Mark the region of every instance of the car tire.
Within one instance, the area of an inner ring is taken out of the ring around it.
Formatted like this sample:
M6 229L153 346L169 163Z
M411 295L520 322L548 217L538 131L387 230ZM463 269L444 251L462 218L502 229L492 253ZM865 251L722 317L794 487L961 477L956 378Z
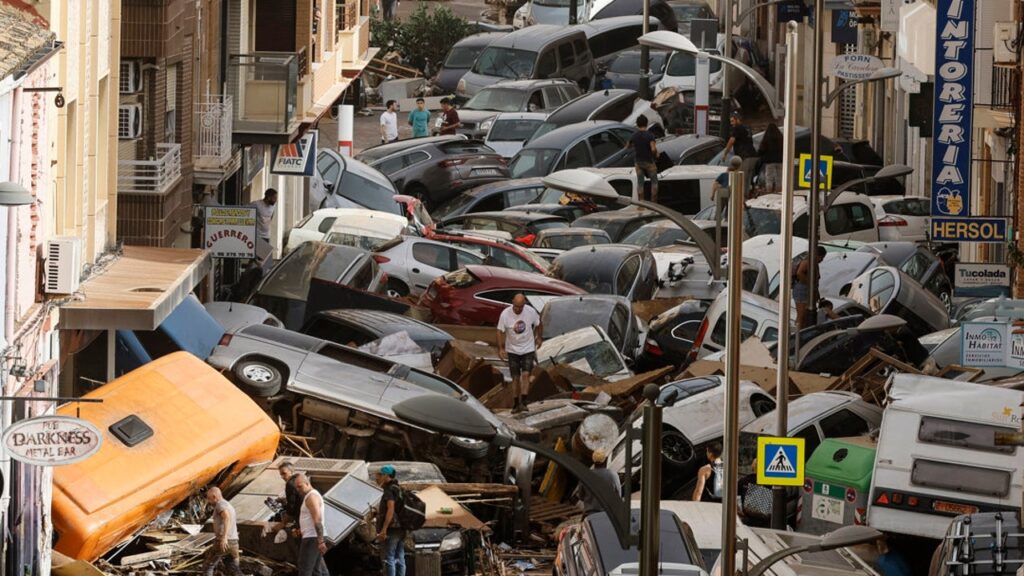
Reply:
M279 368L269 362L259 359L247 359L239 362L232 370L238 387L243 391L251 396L267 398L276 395L282 387L282 374Z
M952 296L950 292L943 292L939 294L939 298L946 310L947 315L951 315L953 311L953 307Z
M673 429L665 429L662 433L662 455L664 460L670 465L680 467L688 465L694 458L694 448L682 433Z
M386 292L387 296L391 298L403 298L409 295L410 292L408 287L401 281L393 278L389 278L387 283Z
M490 446L487 442L466 438L452 436L450 439L450 445L455 452L468 460L478 460L486 457L489 452Z

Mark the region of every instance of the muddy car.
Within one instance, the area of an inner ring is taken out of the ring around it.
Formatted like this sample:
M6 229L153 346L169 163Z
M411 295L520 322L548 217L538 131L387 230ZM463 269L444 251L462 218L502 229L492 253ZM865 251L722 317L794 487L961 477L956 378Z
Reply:
M211 365L232 375L237 386L254 398L269 412L280 419L290 431L315 439L311 448L316 452L332 458L417 459L444 463L445 469L462 478L487 478L490 470L487 457L492 451L488 443L466 439L441 437L399 421L392 410L394 403L425 394L444 394L458 399L470 405L497 428L505 429L503 424L473 396L447 379L361 351L296 332L262 325L254 325L245 328L220 343L208 360ZM466 464L461 469L452 462Z

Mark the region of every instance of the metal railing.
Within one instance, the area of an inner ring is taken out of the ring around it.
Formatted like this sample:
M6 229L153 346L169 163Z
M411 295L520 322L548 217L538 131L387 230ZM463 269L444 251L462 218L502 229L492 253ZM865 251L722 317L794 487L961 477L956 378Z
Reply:
M122 160L118 162L118 193L163 195L174 186L181 178L181 144L157 144L157 158L149 160Z
M346 2L338 2L336 5L336 18L335 22L336 28L336 34L344 30L352 28L357 24L358 4L358 0L350 0Z
M196 105L195 112L197 131L195 162L196 168L219 168L229 164L231 157L233 108L233 101L231 95L214 95L206 97L205 101Z
M233 100L234 121L233 132L285 134L291 130L296 117L297 89L299 74L299 54L294 52L256 52L248 54L230 54L229 59L228 90Z
M992 70L992 81L991 104L992 108L1013 108L1016 102L1015 98L1019 96L1019 84L1017 71L1013 68L996 66Z

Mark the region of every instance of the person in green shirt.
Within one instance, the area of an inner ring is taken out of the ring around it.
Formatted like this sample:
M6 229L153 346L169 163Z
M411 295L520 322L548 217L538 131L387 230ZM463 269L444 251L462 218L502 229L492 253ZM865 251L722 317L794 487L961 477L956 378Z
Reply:
M425 102L423 98L417 98L416 103L416 109L409 113L408 121L412 128L412 137L416 138L429 136L429 129L430 113L425 108Z

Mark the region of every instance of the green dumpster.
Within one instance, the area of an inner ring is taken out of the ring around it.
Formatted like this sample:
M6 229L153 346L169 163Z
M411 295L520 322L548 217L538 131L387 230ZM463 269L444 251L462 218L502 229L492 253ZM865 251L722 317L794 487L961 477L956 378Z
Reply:
M813 534L824 534L842 526L858 524L864 524L875 459L876 445L871 439L863 437L824 440L811 456L805 467L805 478L798 524L798 531Z

